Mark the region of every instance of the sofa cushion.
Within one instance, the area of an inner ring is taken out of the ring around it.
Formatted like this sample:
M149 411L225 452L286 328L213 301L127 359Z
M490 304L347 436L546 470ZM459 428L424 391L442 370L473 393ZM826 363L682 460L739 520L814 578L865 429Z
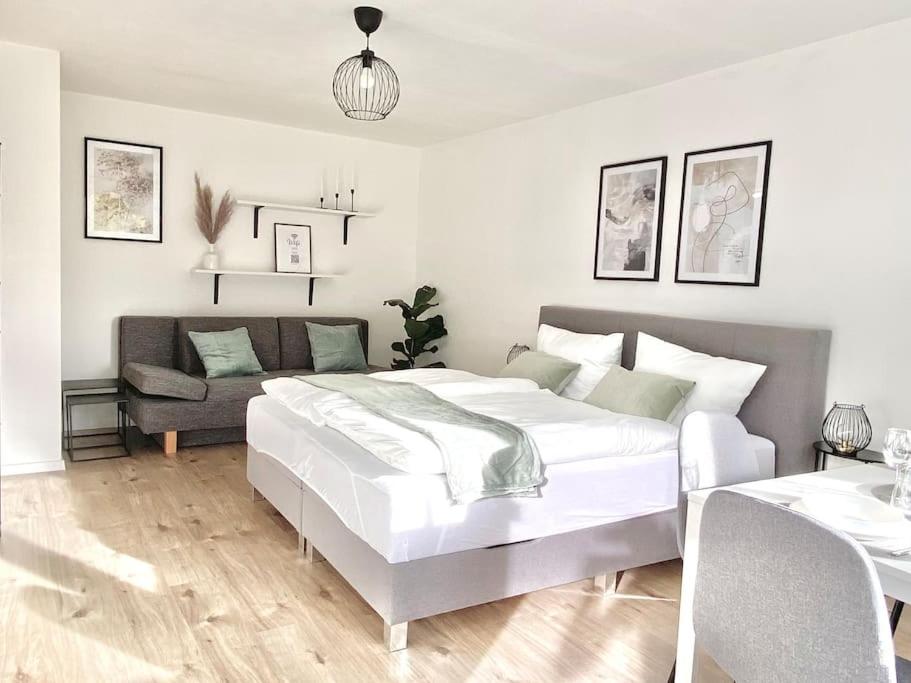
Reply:
M139 393L128 385L127 393L129 398L128 411L131 418L145 435L174 430L179 432L191 430L230 428L245 425L247 401L190 401L174 398L147 396Z
M214 378L204 380L208 387L207 396L207 402L248 401L254 397L265 393L262 388L262 382L272 378L287 376L294 374L313 374L311 370L272 371L264 374L252 376Z
M303 376L315 374L313 369L302 369L298 368L273 371L254 376L216 378L203 380L208 386L206 402L243 401L245 402L256 396L264 394L261 384L267 380L280 377ZM389 369L369 365L364 371L348 371L352 373L361 372L370 373ZM340 374L349 374L341 370Z
M127 363L133 362L174 369L176 360L176 319L172 317L146 316L122 316L120 320L119 337L119 367L121 372Z
M276 318L268 317L183 317L177 319L177 367L188 374L201 376L205 371L197 353L188 335L189 331L203 332L226 331L246 326L255 353L264 371L278 370L281 366L279 348L278 322Z
M162 396L197 401L201 401L206 398L207 386L201 379L190 376L180 370L146 364L130 362L123 366L123 378L141 392L147 395Z
M248 331L244 326L230 331L204 332L189 331L188 334L206 371L207 378L261 375L263 370L252 346Z
M281 371L274 371L255 377L221 378L203 381L208 385L206 401L189 401L175 398L151 396L140 393L128 384L127 388L129 415L145 435L173 430L179 431L242 428L245 424L248 400L263 393L260 383L273 377L314 374L310 369L290 369ZM368 372L389 369L370 366ZM178 436L178 444L184 443Z
M355 325L322 325L308 321L306 325L309 339L315 372L366 371L367 365L358 332L359 327Z
M367 358L368 334L368 325L366 320L357 318L335 317L279 317L278 321L281 346L281 368L300 368L313 369L314 365L306 323L310 322L322 325L348 325L357 324L365 358Z

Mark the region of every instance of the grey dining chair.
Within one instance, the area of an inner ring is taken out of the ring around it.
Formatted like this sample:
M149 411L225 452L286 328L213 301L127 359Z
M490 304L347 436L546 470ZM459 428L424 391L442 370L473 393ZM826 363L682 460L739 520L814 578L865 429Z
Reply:
M699 557L694 595L693 624L697 643L738 683L792 681L891 683L896 681L896 663L888 616L879 579L868 555L853 538L788 508L731 491L716 491L707 498L702 515L699 543Z

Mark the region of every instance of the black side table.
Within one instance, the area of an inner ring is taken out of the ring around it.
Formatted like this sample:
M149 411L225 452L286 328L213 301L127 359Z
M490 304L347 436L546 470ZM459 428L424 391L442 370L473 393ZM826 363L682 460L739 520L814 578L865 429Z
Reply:
M830 446L824 441L816 441L813 445L816 454L815 471L825 470L827 465L829 456L833 456L865 463L884 463L884 459L882 453L868 449L860 451L854 454L850 455L839 452Z
M127 408L128 397L120 389L120 382L116 377L86 380L66 380L62 382L62 388L64 415L64 434L65 446L71 462L121 457L131 454L128 441L129 418ZM72 407L102 404L115 404L117 415L117 426L115 430L77 437L73 433ZM95 448L102 448L106 446L122 446L125 452L114 456L103 456L99 458L80 458L75 456L74 451ZM118 441L110 444L95 444L84 446L75 446L75 440L108 435L118 435Z

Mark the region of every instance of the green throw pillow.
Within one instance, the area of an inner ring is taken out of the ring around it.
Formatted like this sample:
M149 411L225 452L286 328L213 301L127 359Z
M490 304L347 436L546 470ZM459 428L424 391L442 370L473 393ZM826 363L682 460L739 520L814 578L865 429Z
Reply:
M355 324L349 325L324 325L306 322L313 360L314 369L317 373L343 371L362 371L367 369L367 365L359 334L359 326Z
M263 374L263 369L255 353L246 327L240 327L229 331L201 332L189 331L188 334L205 368L207 378L242 376Z
M527 351L517 357L499 372L499 377L509 377L530 379L536 382L541 389L548 389L557 394L573 379L580 369L580 364L542 352L532 351Z
M682 403L695 386L695 382L654 373L639 371L630 371L613 364L602 379L584 400L585 402L616 413L652 418L666 421Z

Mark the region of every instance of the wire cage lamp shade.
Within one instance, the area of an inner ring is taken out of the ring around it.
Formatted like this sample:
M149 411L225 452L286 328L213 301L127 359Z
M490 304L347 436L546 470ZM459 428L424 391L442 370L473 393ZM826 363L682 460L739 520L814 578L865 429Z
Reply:
M872 428L863 405L835 403L825 418L822 427L822 435L825 442L837 452L847 455L852 455L866 448L872 439Z
M399 98L399 83L396 73L388 63L369 50L364 50L361 54L350 57L341 63L335 73L333 80L333 95L340 108L349 118L368 121L384 120L395 107ZM370 66L364 66L369 61Z
M358 120L375 121L384 119L393 111L399 99L400 87L398 78L393 68L370 49L370 34L378 29L382 19L382 11L371 7L356 7L354 13L356 22L360 30L364 32L367 38L367 47L358 54L348 58L341 63L334 74L332 87L335 100L342 111L350 118Z

